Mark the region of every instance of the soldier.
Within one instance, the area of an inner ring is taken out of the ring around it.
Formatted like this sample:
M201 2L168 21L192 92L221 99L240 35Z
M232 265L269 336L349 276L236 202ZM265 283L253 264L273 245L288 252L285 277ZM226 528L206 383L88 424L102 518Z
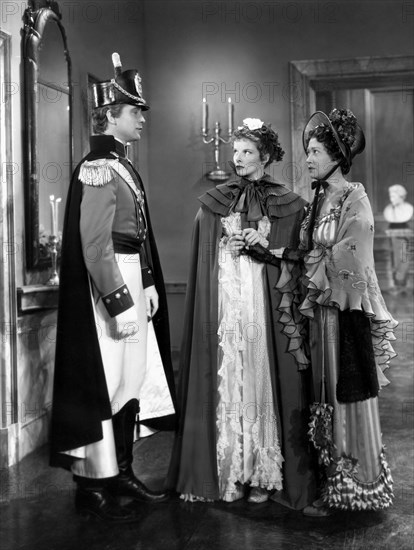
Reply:
M165 290L141 178L127 157L127 143L140 139L144 121L143 112L150 109L142 96L141 80L137 70L123 71L118 54L112 54L116 78L93 85L93 130L96 135L91 137L91 152L83 159L74 172L67 199L63 234L51 438L51 465L70 469L77 484L75 503L78 513L114 522L134 521L138 515L131 503L121 505L118 497L127 497L140 502L161 502L167 499L167 494L152 491L136 478L132 469L133 450L140 404L140 421L145 423L147 429L173 429L175 424L174 391Z

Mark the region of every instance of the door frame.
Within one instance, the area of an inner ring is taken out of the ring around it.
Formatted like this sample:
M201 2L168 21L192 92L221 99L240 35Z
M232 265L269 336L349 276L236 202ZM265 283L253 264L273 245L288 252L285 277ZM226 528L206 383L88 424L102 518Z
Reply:
M310 116L316 109L316 93L350 89L367 89L372 90L401 89L402 100L406 101L408 96L413 95L410 91L414 86L414 56L378 56L328 60L324 59L314 60L298 60L289 62L289 76L290 80L292 167L291 179L294 191L306 198L310 199L310 180L306 166L302 142L302 132Z

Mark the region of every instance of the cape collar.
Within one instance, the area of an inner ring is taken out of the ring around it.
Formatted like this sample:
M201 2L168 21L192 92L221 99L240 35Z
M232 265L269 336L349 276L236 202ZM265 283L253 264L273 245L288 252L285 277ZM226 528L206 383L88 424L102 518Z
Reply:
M111 135L96 135L90 137L90 146L91 152L101 154L99 155L105 156L111 153L116 153L120 157L126 159L127 157L127 147L121 142Z
M211 189L199 197L200 202L216 213L221 215L226 216L233 210L237 212L246 212L248 221L258 221L265 215L269 216L269 200L272 196L275 202L279 204L291 203L296 196L289 189L278 183L269 174L265 174L260 180L254 181L238 177L235 179Z

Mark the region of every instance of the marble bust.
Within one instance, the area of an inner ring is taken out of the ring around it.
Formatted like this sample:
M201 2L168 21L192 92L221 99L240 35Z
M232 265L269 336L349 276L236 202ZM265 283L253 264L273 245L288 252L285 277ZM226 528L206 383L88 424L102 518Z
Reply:
M412 219L414 213L414 209L413 205L405 201L407 194L407 192L403 185L396 184L391 186L388 188L390 203L385 208L383 213L386 221L391 224L401 224L406 223Z

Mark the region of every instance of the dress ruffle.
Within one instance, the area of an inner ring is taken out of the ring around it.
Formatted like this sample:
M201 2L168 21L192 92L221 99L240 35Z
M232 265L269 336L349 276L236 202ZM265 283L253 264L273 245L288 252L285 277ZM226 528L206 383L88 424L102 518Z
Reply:
M334 471L333 475L329 475L322 497L323 502L330 508L352 511L376 511L388 508L393 503L393 480L385 456L384 447L380 453L381 470L377 479L371 482L363 482L357 479L357 461L350 456L344 456L337 458L331 466Z
M319 463L326 468L327 478L321 497L325 505L331 508L352 511L372 510L374 511L387 508L393 503L393 480L385 456L384 448L382 448L380 455L381 468L378 476L374 481L364 482L358 479L358 460L350 455L335 456L336 447L333 441L332 425L333 409L332 405L325 403L314 403L311 408L311 418L308 435L318 453Z
M291 354L295 360L299 370L303 370L309 367L310 362L306 355L304 347L306 335L306 321L301 314L299 310L300 298L300 266L296 264L281 260L281 273L278 281L276 287L281 294L280 302L277 309L281 314L280 321L283 326L282 332L288 337L288 347L287 352Z
M390 360L396 356L390 341L396 340L394 330L398 324L388 311L380 291L374 271L365 275L344 269L335 272L331 266L335 264L331 260L334 253L332 249L319 246L309 252L305 259L306 273L302 280L307 290L306 297L298 309L305 317L313 318L316 305L338 308L342 311L347 310L357 310L362 311L371 318L371 333L380 386L384 386L389 383L383 372L389 365ZM331 271L329 279L327 273L328 267Z
M270 490L282 490L282 465L284 460L282 456L281 450L279 445L270 447L264 447L260 446L259 437L259 422L266 422L264 423L276 422L276 418L263 415L259 415L252 432L254 443L255 444L253 452L254 458L254 470L250 480L250 485L254 487L258 487Z
M237 335L229 331L229 327L236 330L240 330L242 323L240 296L238 290L240 283L240 275L234 262L225 253L225 245L222 239L220 243L220 257L227 260L227 269L220 270L220 274L218 283L221 290L223 303L232 306L223 308L219 315L221 319L218 331L219 337L219 344L222 354L221 366L218 371L218 382L219 408L217 416L217 459L219 474L225 462L229 461L230 469L224 487L220 487L220 493L225 495L232 491L236 482L242 479L243 472L240 466L242 462L242 427L239 419L233 410L228 416L222 406L231 403L238 405L242 402L241 388L243 384L242 373L242 363L240 354L243 344L241 333ZM228 425L233 437L232 443L228 439L227 430ZM234 372L234 377L231 381L233 387L229 386L230 379L227 372ZM232 449L230 461L226 456L225 450L230 448Z

